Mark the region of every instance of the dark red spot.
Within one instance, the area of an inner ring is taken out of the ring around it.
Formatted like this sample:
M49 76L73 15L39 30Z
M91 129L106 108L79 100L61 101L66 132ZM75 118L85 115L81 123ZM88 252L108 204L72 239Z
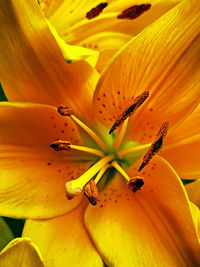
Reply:
M88 12L86 14L86 18L90 20L91 19L95 18L96 17L102 12L105 7L107 7L108 3L100 3L100 4L93 8Z
M151 4L144 4L140 5L135 5L125 10L119 15L116 17L119 19L128 19L132 20L137 18L142 15L145 11L147 11L151 8Z
M104 97L106 97L106 94L103 94Z
M102 114L102 111L100 109L99 113Z
M103 206L104 205L100 205L101 209Z
M98 101L100 101L100 98L97 98Z
M51 116L51 119L54 119L54 116Z
M63 124L67 127L68 125L68 123Z
M107 106L104 104L101 105L105 108Z
M120 91L118 91L117 93L119 96L120 92Z
M58 172L60 173L61 171L59 168Z
M46 164L51 165L51 163L49 162Z
M64 133L64 130L62 130L61 133Z
M152 109L151 107L149 110L150 112L154 110Z
M115 200L115 203L118 203L118 200Z

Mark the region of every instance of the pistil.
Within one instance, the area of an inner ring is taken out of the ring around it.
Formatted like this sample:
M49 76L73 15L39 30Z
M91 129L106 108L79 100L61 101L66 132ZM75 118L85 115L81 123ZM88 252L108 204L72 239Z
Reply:
M92 179L101 169L103 167L109 162L113 160L115 156L112 154L111 154L101 159L90 168L83 174L77 179L75 180L70 181L65 184L66 191L66 195L68 199L72 199L75 196L81 193L82 190L86 183Z

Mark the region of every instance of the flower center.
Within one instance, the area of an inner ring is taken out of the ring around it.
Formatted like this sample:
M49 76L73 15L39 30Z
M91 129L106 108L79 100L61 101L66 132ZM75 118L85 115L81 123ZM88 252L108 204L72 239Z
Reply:
M145 91L133 100L133 104L122 113L113 125L108 133L109 134L113 144L107 144L90 128L73 114L73 111L67 105L60 105L58 108L58 112L63 116L68 116L91 137L96 144L95 148L91 147L75 145L71 144L69 141L59 140L51 144L50 147L57 151L63 150L68 152L74 150L86 153L92 155L92 166L78 178L67 182L65 186L67 199L70 199L84 191L84 193L92 205L96 205L98 198L98 192L97 185L99 188L99 182L108 169L116 171L124 178L125 178L130 189L134 192L141 190L144 184L144 180L140 175L141 170L146 166L151 159L160 149L163 144L163 140L167 134L168 122L164 122L158 132L153 143L143 144L135 144L127 148L123 148L122 144L124 143L125 136L130 116L141 106L148 97L149 93ZM138 175L135 177L129 177L125 169L129 164L128 158L134 154L134 161L141 157L145 149L148 149L138 170ZM117 136L113 132L121 125L121 130ZM77 154L78 158L79 154Z

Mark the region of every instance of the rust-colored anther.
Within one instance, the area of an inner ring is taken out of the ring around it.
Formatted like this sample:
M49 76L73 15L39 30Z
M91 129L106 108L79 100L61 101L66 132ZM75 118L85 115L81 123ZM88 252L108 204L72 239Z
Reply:
M119 15L116 17L119 19L128 19L132 20L137 18L143 14L143 13L147 11L151 8L151 4L143 4L139 5L135 5L125 10Z
M92 19L96 17L102 12L105 7L107 7L108 3L104 2L106 3L101 3L95 7L90 10L90 11L86 13L86 18L90 20L91 19Z
M137 176L133 178L132 178L128 181L128 185L130 190L135 193L136 192L139 190L142 190L144 183L144 181L141 177Z
M73 113L72 109L65 104L60 104L62 105L58 106L57 110L60 115L65 116L69 116L73 114Z
M97 204L98 196L98 190L96 185L94 179L91 180L85 185L84 190L84 194L88 199L90 203L94 206Z
M128 117L134 113L139 106L141 106L148 97L149 96L149 92L147 91L145 91L142 93L134 99L133 104L126 109L119 117L113 125L110 130L109 133L110 134L123 123L123 121L127 119Z
M167 121L163 123L157 135L156 136L155 140L152 144L150 148L148 150L143 159L143 161L138 170L140 172L147 164L156 153L158 153L161 148L163 144L163 139L166 137L168 129L169 122Z
M50 147L54 149L55 151L59 151L63 150L67 151L71 150L70 146L68 146L72 144L71 143L67 141L57 140L59 141L56 141L51 144L50 143Z

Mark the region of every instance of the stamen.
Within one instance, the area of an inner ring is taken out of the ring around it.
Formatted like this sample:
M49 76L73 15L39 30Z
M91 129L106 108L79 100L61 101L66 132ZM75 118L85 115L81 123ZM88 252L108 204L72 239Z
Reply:
M121 166L115 161L113 161L111 165L126 179L128 181L131 179Z
M102 168L101 169L98 173L95 179L95 183L97 184L102 177L106 171L111 165L109 164L107 164Z
M118 157L120 158L125 155L130 153L138 151L143 150L150 147L151 145L151 143L146 144L137 146L129 147L131 148L124 149L118 152Z
M70 142L66 141L59 140L57 141L56 141L49 145L49 146L55 150L56 151L60 151L64 150L67 151L71 150L70 146Z
M120 130L119 134L116 138L114 144L114 148L117 149L119 148L123 140L127 129L129 118L127 118L124 122L122 126L121 131Z
M151 146L145 155L143 159L143 161L138 170L140 172L147 164L151 159L161 148L163 144L163 140L166 136L168 128L169 122L167 121L163 123L157 135L156 136L154 143L153 142Z
M125 10L119 15L116 17L119 19L128 19L132 20L137 18L142 15L145 11L147 11L151 8L151 4L144 4L140 5L135 5Z
M114 159L115 156L111 154L101 159L90 168L76 180L72 180L68 182L65 184L66 190L66 195L68 199L72 199L75 196L81 193L82 190L85 185L88 181L92 179L92 177L96 175L101 169L103 167L110 161Z
M88 13L87 11L86 18L90 20L91 19L95 18L96 17L102 12L105 7L107 7L108 3L104 2L106 3L101 3L94 8L92 8Z
M85 185L84 190L84 194L88 199L90 203L94 206L97 204L98 196L98 190L95 183L94 179L91 180Z
M70 142L66 141L59 140L55 142L51 144L50 143L50 147L54 149L56 151L62 151L60 150L70 151L72 149L84 152L89 153L96 155L100 157L103 157L104 155L105 154L101 151L97 149L95 149L83 146L74 145L73 146Z
M117 120L113 125L110 130L109 133L110 134L117 128L121 125L124 120L125 120L136 111L137 108L144 103L144 101L148 98L149 94L149 92L148 91L144 91L144 92L134 99L134 100L133 104L122 113Z
M132 178L128 181L128 185L130 190L135 193L136 192L139 190L142 190L144 183L144 181L141 177L137 176L133 178Z
M59 106L57 110L63 116L69 116L83 129L88 133L99 146L102 150L106 150L106 146L99 136L92 130L81 121L74 115L73 116L73 111L67 106L63 104Z

